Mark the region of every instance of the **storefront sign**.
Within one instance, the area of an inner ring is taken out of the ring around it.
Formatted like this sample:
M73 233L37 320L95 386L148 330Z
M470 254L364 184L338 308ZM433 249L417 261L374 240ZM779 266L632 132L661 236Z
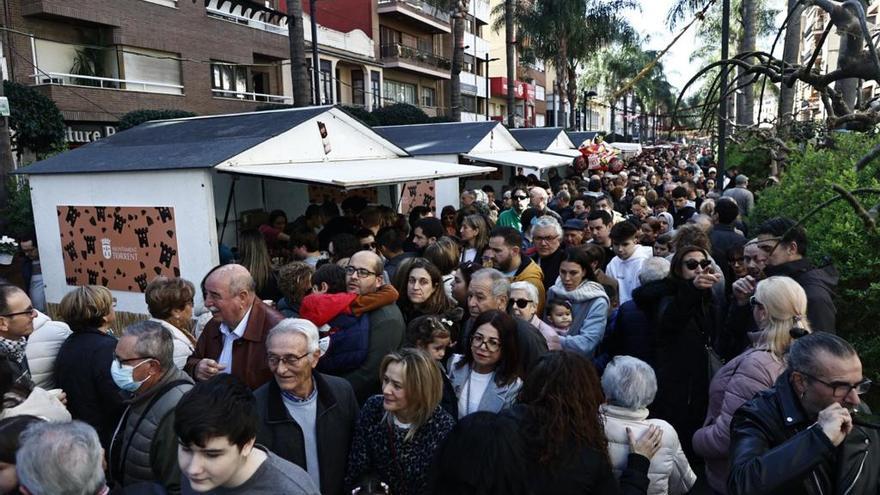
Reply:
M94 124L70 124L66 126L65 135L65 139L67 143L76 145L89 143L107 137L114 135L117 131L117 126Z
M149 282L158 276L177 277L180 273L174 211L173 207L145 207L77 206L64 205L57 208L66 281L68 285L102 285L115 290L134 292L143 292Z

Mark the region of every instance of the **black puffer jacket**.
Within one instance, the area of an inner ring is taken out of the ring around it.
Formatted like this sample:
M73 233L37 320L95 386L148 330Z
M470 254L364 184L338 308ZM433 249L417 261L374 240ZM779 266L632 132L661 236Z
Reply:
M819 426L805 414L789 382L790 371L780 375L773 387L760 393L736 412L731 422L730 473L728 480L729 495L794 494L817 495L855 495L880 493L880 434L877 430L856 426L839 447L835 448ZM867 412L867 407L863 404L858 408Z
M831 333L836 333L836 309L833 300L839 280L839 273L833 265L828 265L820 268L814 267L808 259L802 259L775 266L767 266L764 273L768 276L787 276L794 279L805 291L807 298L807 316L813 330L819 330Z

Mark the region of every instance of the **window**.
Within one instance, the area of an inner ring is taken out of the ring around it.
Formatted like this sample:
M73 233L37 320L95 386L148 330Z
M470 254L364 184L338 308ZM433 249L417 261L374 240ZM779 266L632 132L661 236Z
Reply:
M466 112L473 113L478 113L477 102L476 97L467 95L462 95L462 110Z
M144 84L134 83L126 83L126 88L132 90L139 90L156 93L183 94L183 89L178 87L182 85L181 68L180 62L174 59L178 54L128 47L124 47L123 52L123 59L125 79L144 82ZM153 85L148 82L158 83Z
M385 98L400 103L406 103L414 105L418 104L416 96L417 92L417 88L415 84L411 84L385 79L383 87Z
M436 107L436 89L429 87L422 87L422 106L429 107Z
M332 63L327 60L320 60L320 71L321 93L321 101L323 105L333 104L333 100L332 87L333 83L332 78Z
M236 98L234 97L242 98L246 96L240 93L248 92L247 83L248 80L246 67L219 63L214 63L211 65L212 75L212 82L213 96L219 97Z
M360 70L352 70L351 75L352 103L357 106L366 106L365 95L365 87L364 72Z
M475 66L475 57L466 53L465 53L463 57L463 65L462 70L465 72L476 73Z
M371 71L371 83L372 101L372 105L373 109L381 107L382 98L381 77L380 73L377 71Z

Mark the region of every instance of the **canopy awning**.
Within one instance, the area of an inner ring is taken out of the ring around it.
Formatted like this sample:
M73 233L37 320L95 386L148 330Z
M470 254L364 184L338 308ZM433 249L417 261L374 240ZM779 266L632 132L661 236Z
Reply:
M525 167L540 170L569 165L571 162L571 158L552 154L529 152L525 151L503 151L501 152L493 152L471 153L461 155L465 158L477 161L511 167Z
M543 151L543 153L571 158L582 156L581 152L576 149L550 149Z
M624 155L629 156L634 156L639 154L642 152L642 148L641 144L637 143L629 143L616 142L612 143L609 143L609 146L613 147L621 151Z
M385 159L355 160L255 165L220 165L214 168L220 172L316 184L323 184L349 189L398 184L410 181L449 178L478 175L495 171L494 167L462 165L409 158L387 158Z

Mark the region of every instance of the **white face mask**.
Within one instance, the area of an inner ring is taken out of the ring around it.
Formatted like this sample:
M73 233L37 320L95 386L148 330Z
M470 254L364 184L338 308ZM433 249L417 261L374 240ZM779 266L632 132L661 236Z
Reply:
M114 359L111 364L111 375L114 382L120 389L130 392L134 392L139 389L142 384L150 378L152 374L148 375L144 380L136 381L133 378L134 369L150 361L151 359L143 361L135 366L122 365L118 359Z

